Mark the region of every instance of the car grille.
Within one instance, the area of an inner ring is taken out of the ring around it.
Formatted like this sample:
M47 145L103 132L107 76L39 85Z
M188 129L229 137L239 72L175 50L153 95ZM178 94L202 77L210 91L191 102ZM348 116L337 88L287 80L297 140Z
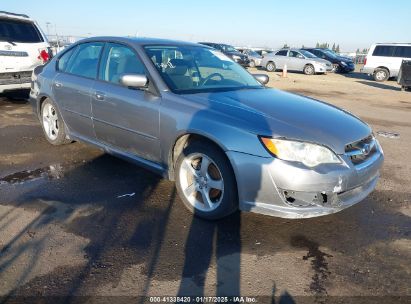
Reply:
M347 145L345 147L345 155L347 155L351 160L354 165L357 165L362 163L367 160L377 152L377 145L373 135L371 135L363 139Z

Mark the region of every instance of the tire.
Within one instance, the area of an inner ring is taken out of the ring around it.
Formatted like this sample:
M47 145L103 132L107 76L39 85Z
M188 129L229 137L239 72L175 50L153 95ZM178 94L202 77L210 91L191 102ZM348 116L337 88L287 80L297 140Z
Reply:
M314 75L315 73L315 69L313 65L309 64L307 64L304 68L303 70L304 74L309 75Z
M256 65L254 61L255 60L251 60L249 64L249 67L254 68L256 67Z
M195 141L185 148L176 161L175 176L177 192L186 207L194 214L199 217L209 220L213 220L220 219L229 215L238 209L238 198L237 189L234 172L224 152L214 145L204 141Z
M266 66L266 70L270 72L275 72L276 70L276 66L274 62L270 61L271 62L268 62Z
M67 136L66 131L66 127L63 120L61 115L56 105L52 100L47 98L48 99L44 100L41 106L40 120L44 134L48 142L53 145L61 145L70 143L71 141Z
M390 74L388 70L389 69L383 68L376 68L373 74L373 79L378 82L382 82L388 80Z

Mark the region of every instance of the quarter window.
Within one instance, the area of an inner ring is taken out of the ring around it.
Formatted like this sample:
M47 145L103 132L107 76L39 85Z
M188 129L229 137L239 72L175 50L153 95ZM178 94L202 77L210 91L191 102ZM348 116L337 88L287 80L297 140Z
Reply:
M81 44L73 55L73 59L69 61L65 71L72 74L84 77L91 78L96 78L97 74L97 70L99 57L104 43L98 42L94 42L92 43L87 43Z
M70 59L71 59L73 54L77 48L78 47L75 47L70 50L66 52L59 58L58 63L58 70L64 72L66 71L68 66L69 66Z
M392 46L383 45L379 45L375 47L373 54L373 56L378 56L391 57L393 56L394 48L396 47Z
M108 43L103 54L102 61L99 74L99 79L110 82L118 84L120 83L121 76L128 74L146 74L144 65L139 59L133 50L126 46L120 44Z
M281 56L287 56L288 50L282 50L278 52L274 55Z
M394 57L411 58L411 46L397 46L394 53Z

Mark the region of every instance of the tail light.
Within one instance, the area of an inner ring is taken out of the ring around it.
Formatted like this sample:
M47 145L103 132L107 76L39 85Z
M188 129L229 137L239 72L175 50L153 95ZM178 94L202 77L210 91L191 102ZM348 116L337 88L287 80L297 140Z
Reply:
M50 60L52 56L50 55L52 54L50 49L48 48L44 48L46 49L39 49L39 54L38 59L43 61L43 63L45 63Z
M364 60L364 65L366 65L367 61L367 57L365 57Z

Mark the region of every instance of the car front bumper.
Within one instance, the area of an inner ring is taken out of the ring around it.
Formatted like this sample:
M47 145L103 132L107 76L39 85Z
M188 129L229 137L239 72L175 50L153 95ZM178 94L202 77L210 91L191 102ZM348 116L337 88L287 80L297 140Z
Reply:
M254 212L284 218L307 218L325 215L340 211L361 201L371 193L376 186L379 175L379 170L382 165L384 157L382 152L379 148L369 159L360 165L354 165L346 155L341 156L345 164L334 164L320 165L312 170L300 164L289 162L274 158L264 158L238 152L229 151L227 154L233 166L236 176L239 195L239 206L241 210Z

